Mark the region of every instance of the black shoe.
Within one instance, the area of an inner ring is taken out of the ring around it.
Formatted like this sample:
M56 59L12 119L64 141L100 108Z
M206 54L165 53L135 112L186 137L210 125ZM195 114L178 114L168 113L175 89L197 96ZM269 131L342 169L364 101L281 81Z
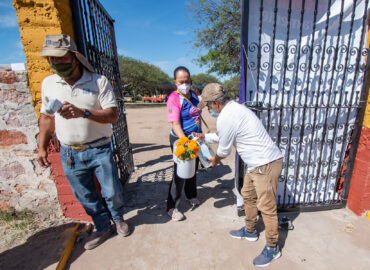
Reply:
M97 232L93 232L88 239L84 246L84 247L86 250L90 250L95 248L101 244L111 236L114 232L114 230L112 226L111 226L109 230L106 232L101 233Z
M130 234L130 230L128 224L124 221L119 221L121 222L116 222L116 230L118 234L125 237L129 235Z

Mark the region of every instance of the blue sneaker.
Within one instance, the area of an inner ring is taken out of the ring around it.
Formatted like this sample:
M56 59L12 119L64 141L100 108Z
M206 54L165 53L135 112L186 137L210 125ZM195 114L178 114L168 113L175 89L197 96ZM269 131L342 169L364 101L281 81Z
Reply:
M275 249L266 245L261 254L258 256L253 260L253 264L258 267L264 267L268 266L271 262L272 261L278 259L281 255L280 249L277 245Z
M246 239L253 242L258 240L258 235L256 230L255 229L253 233L249 233L244 226L243 228L242 228L238 230L234 230L230 231L230 233L231 237L239 239Z

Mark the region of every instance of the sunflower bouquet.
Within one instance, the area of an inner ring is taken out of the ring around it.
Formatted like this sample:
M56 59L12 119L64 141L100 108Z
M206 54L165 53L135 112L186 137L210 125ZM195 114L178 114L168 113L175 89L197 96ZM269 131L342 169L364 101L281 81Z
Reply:
M188 160L192 159L197 158L197 153L199 152L199 148L197 142L194 140L189 140L189 138L187 137L181 137L176 144L176 148L174 154L177 157L181 160Z

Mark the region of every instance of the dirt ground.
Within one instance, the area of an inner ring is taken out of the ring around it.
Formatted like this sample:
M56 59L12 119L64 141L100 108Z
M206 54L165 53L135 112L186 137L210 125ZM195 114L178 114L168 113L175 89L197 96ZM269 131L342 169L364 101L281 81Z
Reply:
M180 205L180 210L184 212L186 220L179 222L171 221L165 212L165 203L172 172L172 156L170 151L168 138L170 126L167 122L165 107L152 107L148 108L127 108L128 125L136 169L125 187L126 210L125 217L131 228L132 234L126 238L114 236L94 250L86 251L83 248L84 239L80 239L74 249L68 264L68 269L205 269L253 269L252 259L261 252L265 244L263 223L259 222L260 239L256 242L234 239L229 236L229 230L242 228L244 222L243 218L236 215L235 197L233 192L234 182L234 153L224 160L222 164L207 172L202 171L197 173L198 185L198 195L201 205L193 211L184 199ZM370 221L365 217L358 217L346 209L318 212L303 213L292 215L294 230L281 230L279 243L282 248L282 257L270 265L267 269L369 269L370 261ZM23 244L0 253L0 269L55 269L64 246L68 240L74 224L70 222L44 230L32 236ZM211 126L215 128L215 120L206 112L204 116Z

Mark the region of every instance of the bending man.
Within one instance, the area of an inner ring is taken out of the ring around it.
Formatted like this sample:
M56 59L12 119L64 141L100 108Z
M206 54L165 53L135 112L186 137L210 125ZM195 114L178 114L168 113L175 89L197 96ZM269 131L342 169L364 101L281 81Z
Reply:
M258 210L261 211L263 220L265 225L265 232L267 244L261 254L254 259L253 263L257 266L265 266L269 265L271 261L280 257L281 253L278 244L278 224L276 198L276 191L278 180L282 170L282 154L270 137L260 121L254 113L244 106L237 103L231 100L220 85L216 83L210 83L203 89L201 102L197 106L202 109L207 105L209 113L213 116L217 117L217 133L203 134L194 134L201 139L205 139L206 143L219 143L216 156L210 159L213 166L216 166L220 161L231 153L233 144L244 163L248 165L241 193L244 201L245 211L245 226L239 230L234 230L229 233L232 237L240 239L244 238L250 241L254 241L258 240L258 234L256 229Z

